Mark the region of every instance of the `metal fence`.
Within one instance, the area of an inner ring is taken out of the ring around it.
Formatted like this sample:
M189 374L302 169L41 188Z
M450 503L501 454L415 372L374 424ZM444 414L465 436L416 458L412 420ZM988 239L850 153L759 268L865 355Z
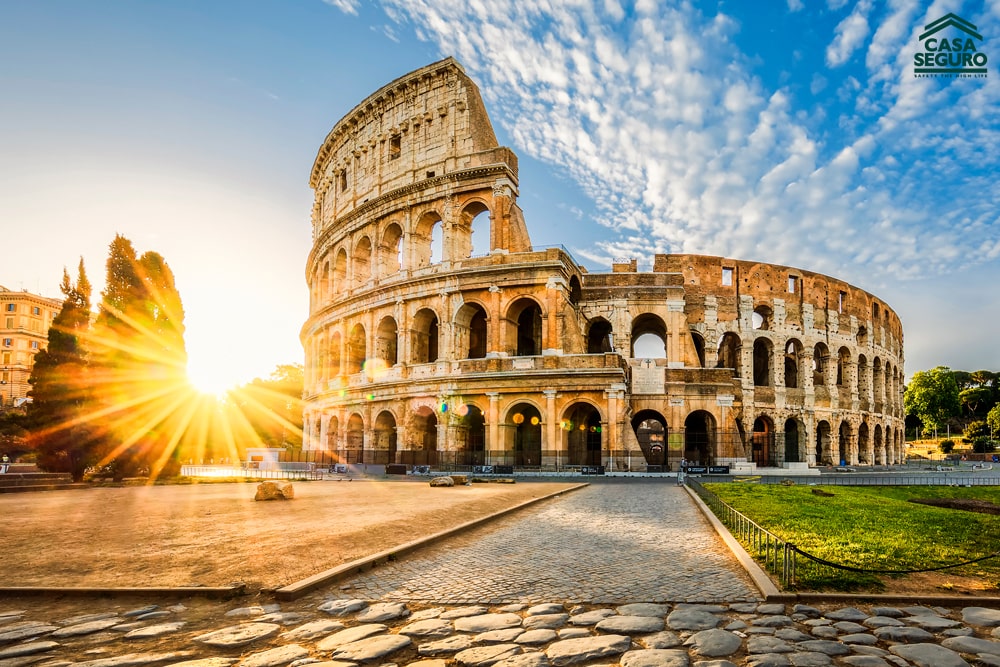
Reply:
M687 483L699 496L719 519L744 546L752 557L778 578L782 586L786 588L794 586L796 579L796 551L794 547L721 500L715 494L708 490L696 479L688 478Z

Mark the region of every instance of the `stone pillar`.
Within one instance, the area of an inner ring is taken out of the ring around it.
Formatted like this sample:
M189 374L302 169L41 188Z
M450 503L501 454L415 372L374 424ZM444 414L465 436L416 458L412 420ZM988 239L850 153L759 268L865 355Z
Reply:
M489 402L488 411L486 417L486 426L487 436L486 451L497 451L503 448L500 437L499 404L500 394L495 392L486 392Z
M545 300L546 319L542 345L542 355L558 355L562 354L561 328L560 327L562 315L563 293L564 282L559 278L551 277L547 280Z
M506 351L503 346L503 337L506 320L504 315L501 311L501 302L502 292L501 288L494 286L489 287L490 297L490 311L488 314L488 322L492 325L489 327L488 336L489 341L487 352L487 357L506 356Z
M554 389L546 389L542 392L545 397L545 413L544 417L545 431L545 440L542 447L543 454L546 450L551 451L559 451L559 456L560 460L565 461L566 453L559 438L559 423L556 412L556 401L557 391ZM543 455L543 464L546 463L554 464L555 460L546 462Z

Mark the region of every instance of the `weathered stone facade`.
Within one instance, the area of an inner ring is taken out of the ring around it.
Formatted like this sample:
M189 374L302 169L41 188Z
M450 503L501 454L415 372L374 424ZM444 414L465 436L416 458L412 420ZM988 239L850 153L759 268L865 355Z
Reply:
M516 155L498 143L476 86L450 57L411 73L378 90L337 123L319 151L309 182L315 191L312 250L306 264L312 311L300 334L306 351L305 448L335 452L347 461L429 464L505 464L539 469L599 464L613 470L675 469L682 458L707 464L807 465L892 463L903 458L903 335L898 316L879 298L835 278L785 266L694 255L655 255L652 272L638 272L635 260L614 264L610 273L590 273L560 247L533 248L519 207Z

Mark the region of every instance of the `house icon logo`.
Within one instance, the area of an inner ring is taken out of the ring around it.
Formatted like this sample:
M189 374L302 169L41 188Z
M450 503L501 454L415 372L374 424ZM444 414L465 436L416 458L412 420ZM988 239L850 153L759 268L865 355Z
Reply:
M950 12L943 17L924 26L924 31L919 37L922 49L914 54L914 76L921 77L966 78L986 78L988 57L982 50L983 37L977 30L976 26Z

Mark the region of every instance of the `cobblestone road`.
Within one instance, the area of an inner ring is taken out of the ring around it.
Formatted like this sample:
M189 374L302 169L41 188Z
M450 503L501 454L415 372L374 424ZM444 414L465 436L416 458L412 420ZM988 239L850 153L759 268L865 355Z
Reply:
M760 594L683 489L661 481L631 480L624 482L609 480L598 482L431 547L409 554L401 561L385 564L344 584L342 593L363 598L446 604L480 604L531 603L553 600L613 605L628 602L727 602L759 600Z

